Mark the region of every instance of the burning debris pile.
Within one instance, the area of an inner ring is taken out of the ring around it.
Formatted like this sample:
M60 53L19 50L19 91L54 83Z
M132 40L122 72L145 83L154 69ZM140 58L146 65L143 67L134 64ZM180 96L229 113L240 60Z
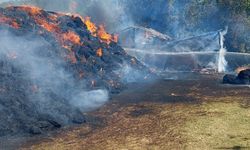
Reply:
M124 86L126 82L135 81L139 79L144 79L149 74L148 70L133 57L129 56L116 42L118 37L107 33L103 25L97 26L91 22L89 17L83 18L78 15L63 14L52 12L48 12L38 8L29 6L24 6L0 8L0 72L1 76L0 81L0 136L19 133L38 133L72 123L82 123L87 121L81 112L97 107L107 101L109 92L114 93L119 92Z

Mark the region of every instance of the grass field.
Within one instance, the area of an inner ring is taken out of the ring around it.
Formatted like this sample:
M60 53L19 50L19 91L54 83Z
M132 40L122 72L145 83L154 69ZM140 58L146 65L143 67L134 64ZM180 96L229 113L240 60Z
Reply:
M216 79L207 78L203 78L198 80L193 80L173 81L167 80L156 82L150 85L141 85L113 97L111 101L100 109L90 113L90 114L103 120L103 125L83 125L71 128L62 129L57 133L42 139L28 142L24 144L22 149L52 150L63 149L88 149L92 150L103 149L139 150L150 149L148 150L160 149L164 150L169 149L185 149L189 150L210 149L250 149L250 98L249 87L221 85Z

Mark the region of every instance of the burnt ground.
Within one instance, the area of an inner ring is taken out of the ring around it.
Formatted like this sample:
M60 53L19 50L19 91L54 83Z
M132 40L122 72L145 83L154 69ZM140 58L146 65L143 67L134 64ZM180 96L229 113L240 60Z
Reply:
M152 83L137 83L131 84L127 90L118 95L114 95L108 103L97 110L86 114L92 117L90 123L61 129L55 132L40 136L33 137L22 143L21 149L170 149L249 149L250 147L250 100L249 87L245 86L239 86L225 85L221 84L221 75L208 75L188 74L181 79L176 80L170 79L164 79L158 80ZM178 78L179 75L174 77Z

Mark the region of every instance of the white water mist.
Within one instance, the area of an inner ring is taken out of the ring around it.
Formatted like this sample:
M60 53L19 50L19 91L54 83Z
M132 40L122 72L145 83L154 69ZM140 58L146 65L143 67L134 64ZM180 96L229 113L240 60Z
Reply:
M225 56L227 51L225 47L224 48L224 44L225 38L223 37L227 34L228 28L227 26L225 29L225 30L219 32L220 38L220 47L218 59L218 72L221 73L226 71L227 66L228 62L226 61Z

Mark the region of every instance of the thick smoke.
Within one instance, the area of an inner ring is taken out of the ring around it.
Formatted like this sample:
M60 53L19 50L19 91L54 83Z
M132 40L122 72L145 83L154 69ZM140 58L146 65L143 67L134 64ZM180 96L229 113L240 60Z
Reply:
M46 114L52 116L58 120L60 120L59 122L65 123L69 122L68 117L72 112L65 110L59 110L64 108L63 106L61 109L60 105L65 104L69 104L69 108L73 107L82 111L87 111L97 107L105 103L108 99L108 92L104 89L89 91L85 90L85 85L84 81L80 82L74 80L73 75L63 67L66 65L64 61L59 58L58 54L56 54L53 45L41 38L33 36L32 34L24 36L23 35L19 36L14 35L6 30L0 30L1 35L0 40L0 57L2 58L7 57L12 60L13 66L19 70L21 70L21 72L26 79L30 81L33 86L33 92L29 93L28 98L29 103L35 104L36 109L39 113ZM62 113L59 111L64 111L68 113Z

